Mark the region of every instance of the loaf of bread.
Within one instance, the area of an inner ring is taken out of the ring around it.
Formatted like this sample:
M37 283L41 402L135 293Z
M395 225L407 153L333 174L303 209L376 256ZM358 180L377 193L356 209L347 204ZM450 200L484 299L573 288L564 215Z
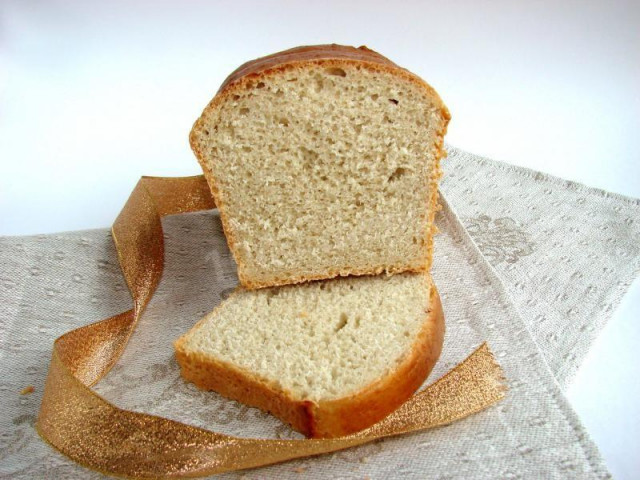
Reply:
M392 276L355 277L256 290L239 289L174 343L183 378L203 389L214 390L227 397L272 413L309 437L336 437L363 429L382 419L406 401L425 380L440 354L444 335L444 323L439 296L428 273L405 273Z
M249 289L350 275L427 271L430 265L440 159L443 155L443 139L450 116L438 94L423 80L366 47L323 46L299 47L246 63L228 77L192 129L189 141L204 171L217 204L229 245L238 265L240 284Z

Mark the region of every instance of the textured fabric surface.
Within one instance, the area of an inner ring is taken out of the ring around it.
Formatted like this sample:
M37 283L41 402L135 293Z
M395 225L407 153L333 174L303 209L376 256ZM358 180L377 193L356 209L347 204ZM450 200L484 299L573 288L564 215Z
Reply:
M448 147L449 157L443 161L445 173L441 186L441 190L455 210L461 222L502 281L561 386L566 387L577 370L594 339L612 315L624 294L640 272L640 200L606 192L530 170L491 160Z
M445 206L437 221L442 233L436 239L433 275L442 297L447 324L444 352L428 383L441 376L486 339L505 371L510 389L506 400L483 413L441 429L379 441L351 450L250 471L227 474L228 478L551 478L601 478L609 476L597 452L561 392L640 269L640 201L592 189L543 174L478 157L450 147L442 187ZM0 238L0 478L99 478L103 475L79 467L43 443L33 430L54 339L65 332L131 308L131 298L122 276L109 229L41 236ZM170 343L230 293L237 283L235 266L226 245L216 211L174 216L165 219L166 268L162 282L121 360L95 389L120 407L152 413L214 430L241 436L299 438L298 434L268 415L182 382ZM30 394L19 393L31 385L36 390Z
M230 478L304 478L497 478L604 478L609 476L598 454L569 405L500 281L446 205L438 220L442 234L437 237L437 253L433 274L440 289L448 325L443 355L429 381L441 376L486 339L505 371L510 389L506 401L477 415L444 428L381 441L339 453L223 476ZM102 475L79 467L43 443L33 429L53 339L68 330L127 309L131 304L107 229L52 236L4 238L0 247L2 267L0 375L0 477L23 478L98 478ZM121 407L148 412L226 433L265 437L297 437L296 433L268 415L210 393L201 392L181 380L170 343L225 297L236 284L235 269L223 237L217 212L203 212L165 218L166 270L157 292L122 358L95 390ZM32 395L19 395L28 384L36 388Z

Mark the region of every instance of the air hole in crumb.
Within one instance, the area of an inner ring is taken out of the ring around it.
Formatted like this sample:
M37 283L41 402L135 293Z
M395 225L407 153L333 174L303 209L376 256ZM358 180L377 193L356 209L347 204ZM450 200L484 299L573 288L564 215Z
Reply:
M309 159L313 161L314 160L318 159L319 155L318 153L313 150L308 149L303 146L301 148L300 146L300 151L304 159Z
M208 136L210 134L209 130L204 130L204 134Z
M407 173L407 169L406 169L402 167L398 167L400 168L396 168L396 169L388 179L388 182L391 183L398 180L399 179L404 175Z
M240 109L239 112L242 115L247 115L249 112L250 111L249 108L244 107Z
M417 244L417 238L414 236L412 239L413 244Z
M399 101L396 99L389 99L389 102L393 103L394 105L398 105Z
M279 90L276 92L276 96L280 97L284 95L284 94L283 90Z
M252 148L248 146L243 146L242 149L245 152L252 152Z
M295 78L291 78L286 81L290 82L295 82L299 79Z
M373 101L377 101L377 100L379 97L379 95L377 94L373 94L372 93L371 98Z
M346 77L347 74L346 74L345 70L335 67L333 68L329 68L325 69L326 73L329 75L344 77Z
M240 96L236 94L235 94L232 96L233 100L237 100L240 99Z
M261 89L265 87L265 83L263 82L258 82L256 86L256 88Z
M340 314L340 316L339 321L334 330L336 333L345 327L348 321L348 316L344 312Z
M410 336L410 332L406 331L405 330L404 335L405 337L409 337Z
M278 121L279 124L287 127L289 126L289 122L288 119L284 118L280 118Z

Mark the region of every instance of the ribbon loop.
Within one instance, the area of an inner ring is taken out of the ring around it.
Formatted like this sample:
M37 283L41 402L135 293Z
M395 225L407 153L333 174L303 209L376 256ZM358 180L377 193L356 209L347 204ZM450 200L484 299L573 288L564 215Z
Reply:
M261 466L298 458L332 452L386 437L448 424L484 409L504 398L506 389L501 368L495 361L487 345L483 344L463 362L439 380L414 396L395 412L379 423L357 434L335 439L293 440L239 438L220 434L156 416L120 409L96 394L90 387L106 374L120 357L138 321L161 279L164 259L164 247L161 216L216 208L204 176L177 178L142 177L113 225L112 231L121 267L133 298L134 309L67 333L55 341L43 398L36 427L43 439L76 462L104 473L132 478L195 477Z

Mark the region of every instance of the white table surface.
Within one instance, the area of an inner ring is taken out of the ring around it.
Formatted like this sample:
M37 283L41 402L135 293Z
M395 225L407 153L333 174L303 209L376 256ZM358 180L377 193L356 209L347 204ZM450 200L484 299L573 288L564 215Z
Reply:
M293 46L320 43L367 44L423 77L437 89L454 115L446 141L469 151L630 196L640 197L640 2L541 1L535 2L399 2L379 1L273 2L47 2L22 0L0 2L0 235L19 235L110 226L140 175L176 176L201 173L186 141L190 127L226 75L243 61ZM640 386L635 349L640 343L640 284L637 280L597 341L567 394L617 479L640 478Z

